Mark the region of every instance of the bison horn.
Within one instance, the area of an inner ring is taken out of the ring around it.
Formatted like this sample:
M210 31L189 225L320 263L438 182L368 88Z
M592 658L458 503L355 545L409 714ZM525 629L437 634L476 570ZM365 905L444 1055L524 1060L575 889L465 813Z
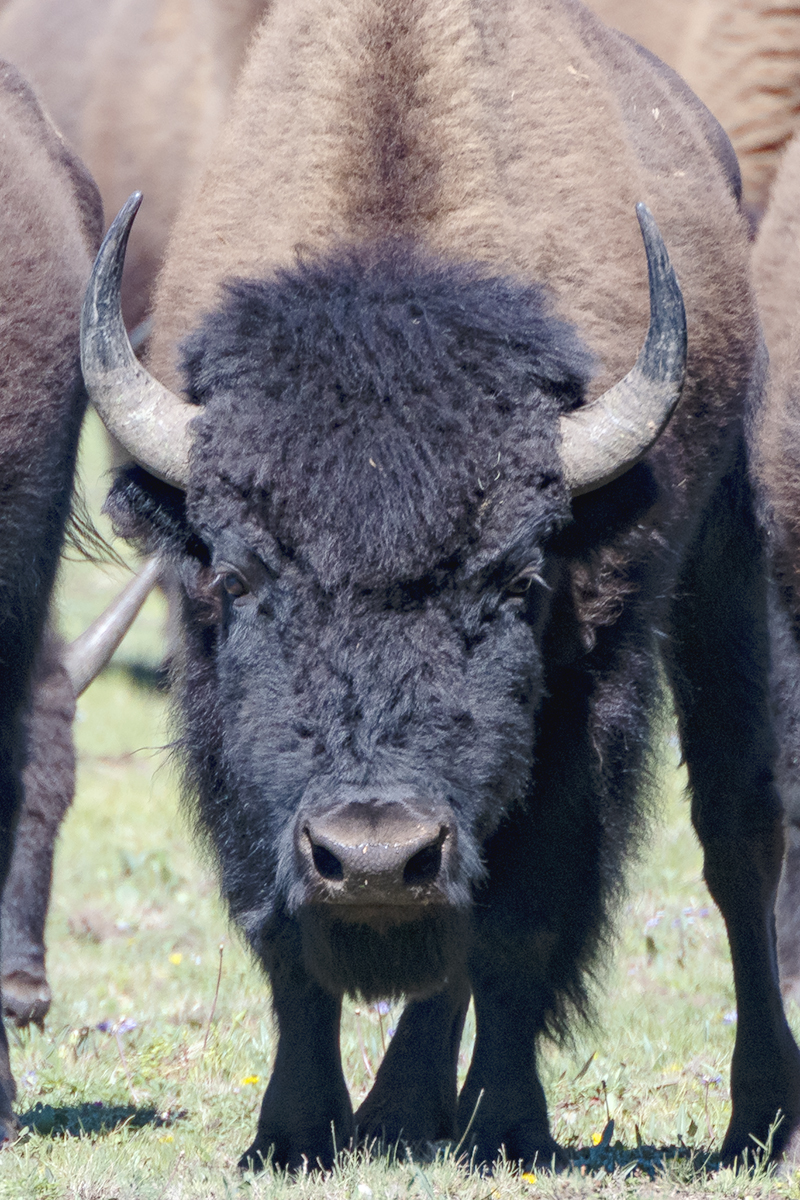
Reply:
M63 665L71 682L76 697L80 696L106 666L135 619L148 596L164 571L164 563L160 556L154 555L147 559L139 571L107 608L84 632L63 650Z
M640 202L636 207L647 257L650 295L650 323L645 343L633 368L622 380L593 402L561 417L561 455L565 478L574 497L601 487L619 477L643 458L664 430L680 398L686 370L687 346L686 316L681 291L660 232L648 208Z
M113 222L98 252L84 299L81 322L81 363L88 395L108 430L144 469L164 481L185 490L189 473L189 452L191 441L188 425L195 411L177 396L156 381L139 363L131 346L121 313L120 288L128 236L143 195L137 191L130 197Z

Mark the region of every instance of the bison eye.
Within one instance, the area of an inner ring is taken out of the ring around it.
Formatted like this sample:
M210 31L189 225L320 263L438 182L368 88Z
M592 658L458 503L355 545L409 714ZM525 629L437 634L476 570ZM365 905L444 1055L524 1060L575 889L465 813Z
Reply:
M228 594L232 597L237 598L247 594L250 590L249 586L246 581L240 573L234 570L228 568L220 571L217 577L217 581Z
M534 581L544 585L544 581L538 572L537 565L530 564L516 575L506 586L505 590L507 595L514 597L518 597L526 595Z
M505 590L507 595L511 597L520 597L526 595L531 585L531 577L521 573L507 585Z
M534 584L549 591L550 589L546 581L540 573L540 562L529 564L515 575L505 586L504 591L505 598L515 608L523 607L525 598Z

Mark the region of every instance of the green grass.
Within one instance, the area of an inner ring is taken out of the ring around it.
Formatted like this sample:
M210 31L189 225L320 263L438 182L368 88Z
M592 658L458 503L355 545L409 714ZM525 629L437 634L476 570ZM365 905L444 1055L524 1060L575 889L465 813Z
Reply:
M164 601L154 596L112 665L81 699L76 729L79 760L78 792L59 845L48 936L50 977L55 998L45 1031L11 1035L21 1114L29 1133L0 1160L0 1200L34 1197L85 1200L178 1200L285 1195L322 1200L429 1200L440 1197L487 1200L602 1193L609 1196L800 1196L800 1176L704 1171L729 1117L728 1068L734 1037L734 1000L724 928L701 879L701 856L689 824L674 747L665 741L660 821L630 876L629 894L620 911L618 946L598 992L598 1020L567 1049L544 1048L543 1067L555 1134L564 1145L585 1150L567 1175L524 1177L502 1166L490 1180L466 1173L449 1147L432 1148L433 1162L346 1155L332 1175L288 1181L278 1173L241 1178L234 1163L251 1138L275 1047L267 984L226 924L213 878L188 838L165 745L169 737L164 696L137 683L133 666L157 667L162 651ZM365 1095L398 1012L348 1003L343 1028L344 1069L356 1104ZM65 566L59 600L62 626L73 637L116 591L125 573L73 562ZM96 477L103 447L95 426L89 429L84 485L95 506L106 484ZM469 1019L461 1056L462 1074L466 1069L473 1035ZM222 976L211 1020L222 946Z

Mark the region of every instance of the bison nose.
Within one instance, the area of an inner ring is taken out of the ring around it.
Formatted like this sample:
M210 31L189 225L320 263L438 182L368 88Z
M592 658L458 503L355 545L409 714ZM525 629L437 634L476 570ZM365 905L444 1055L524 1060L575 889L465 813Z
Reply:
M452 856L454 839L449 824L445 823L441 814L417 811L407 802L385 802L370 800L349 803L309 817L302 822L299 848L306 865L307 875L323 898L357 905L414 904L439 889Z

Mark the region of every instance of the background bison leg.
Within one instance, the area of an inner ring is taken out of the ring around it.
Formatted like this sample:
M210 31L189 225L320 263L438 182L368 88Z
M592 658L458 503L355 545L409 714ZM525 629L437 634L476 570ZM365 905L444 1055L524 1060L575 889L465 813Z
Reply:
M353 1128L352 1106L342 1070L339 1043L341 997L334 997L309 978L298 959L288 962L284 959L279 969L270 971L279 1038L275 1064L262 1103L256 1138L240 1160L241 1168L261 1169L270 1157L275 1165L293 1170L302 1169L305 1159L312 1168L317 1164L327 1169L332 1166L336 1152L350 1145Z
M783 848L781 810L772 775L776 754L769 703L766 571L743 466L722 481L675 594L669 661L691 789L693 821L704 850L706 880L727 924L737 1001L738 1021L731 1071L732 1117L721 1151L726 1161L757 1149L754 1138L764 1143L779 1112L784 1117L773 1141L773 1156L781 1154L800 1118L800 1055L784 1017L778 980L773 913Z
M439 993L422 1000L409 1000L380 1067L372 1089L356 1113L355 1123L360 1136L368 1142L377 1136L390 1146L399 1140L412 1145L452 1138L456 1133L457 1067L459 1047L470 996L469 985L465 979L454 981Z
M24 796L8 878L3 894L2 913L2 998L4 1015L21 1027L32 1021L41 1025L50 1005L51 995L45 972L44 930L50 895L54 847L60 824L72 801L74 789L74 755L72 738L75 698L72 685L61 663L61 644L51 631L42 648L35 672L32 707L26 723L28 753L23 775Z
M779 745L777 779L784 812L785 849L776 905L778 963L782 994L800 1004L800 653L790 616L781 605L779 597L773 593L770 615L770 625L772 657L772 685Z
M7 1036L4 1028L0 1021L0 1147L14 1140L19 1131L19 1124L12 1110L12 1105L16 1097L16 1085L11 1072Z
M0 696L0 889L5 884L9 870L16 822L20 804L20 792L18 750L21 740L19 729L19 705L6 705ZM12 1105L16 1095L16 1086L11 1072L7 1037L0 1019L0 1146L14 1139L20 1127L12 1111Z

